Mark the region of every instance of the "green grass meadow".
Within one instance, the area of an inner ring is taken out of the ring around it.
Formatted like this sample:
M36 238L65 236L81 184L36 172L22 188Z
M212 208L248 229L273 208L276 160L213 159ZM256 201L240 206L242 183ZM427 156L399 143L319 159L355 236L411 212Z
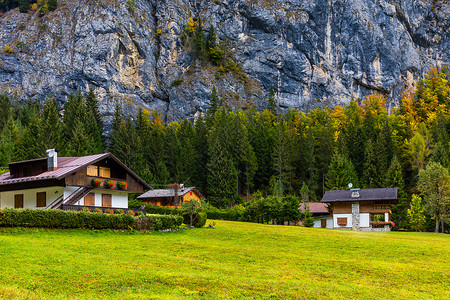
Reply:
M221 221L216 221L216 229L205 228L165 233L134 234L123 232L83 230L54 230L11 228L0 228L0 299L95 299L99 298L134 299L252 299L375 299L379 298L400 299L450 299L450 236L430 233L372 232L358 232Z

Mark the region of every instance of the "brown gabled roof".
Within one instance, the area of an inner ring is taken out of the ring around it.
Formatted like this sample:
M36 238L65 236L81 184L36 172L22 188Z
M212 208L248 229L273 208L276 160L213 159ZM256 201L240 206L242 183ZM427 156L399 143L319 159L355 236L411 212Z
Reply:
M152 187L149 185L111 153L103 153L94 155L78 157L57 157L58 167L55 171L47 171L34 176L31 176L15 178L8 172L0 175L0 185L3 185L42 180L49 180L53 179L60 180L86 166L107 158L111 158L120 165L128 172L139 182L149 189ZM26 164L24 163L40 160L46 160L46 158L18 162L10 163L10 164Z
M387 188L365 189L361 189L356 191L348 190L333 190L325 192L325 193L321 201L322 203L339 202L371 201L377 200L388 201L394 201L398 199L397 197L398 189L397 187L393 188ZM358 192L359 197L352 197L352 192Z
M155 190L150 190L143 194L137 197L137 199L153 198L174 197L175 195L174 189L153 189ZM200 198L203 198L203 195L194 187L186 187L186 188L178 190L178 194L179 196L183 196L189 192L192 191L196 193Z
M327 208L328 206L328 204L319 202L311 202L306 204L308 206L311 213L319 213L328 214L329 212ZM299 209L303 212L305 211L303 207L303 203L301 203Z

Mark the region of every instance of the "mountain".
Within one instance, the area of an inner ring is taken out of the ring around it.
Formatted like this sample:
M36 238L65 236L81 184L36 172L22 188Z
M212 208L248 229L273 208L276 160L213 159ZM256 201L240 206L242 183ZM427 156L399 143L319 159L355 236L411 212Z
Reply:
M360 98L371 92L382 92L394 105L405 86L410 86L432 66L448 65L450 61L450 1L362 0L207 0L202 1L184 0L149 1L145 0L67 0L58 2L58 8L41 16L38 9L22 14L17 7L0 14L0 90L15 94L20 98L55 96L61 103L70 94L80 88L84 92L92 87L100 100L102 113L107 117L111 115L117 101L122 104L124 111L132 114L139 107L160 111L169 120L190 117L205 111L210 104L213 85L224 104L235 107L266 107L269 90L273 88L278 105L283 108L309 109L318 106L331 106L349 102L351 98ZM199 39L207 40L211 26L217 38L217 53L211 53L198 44Z

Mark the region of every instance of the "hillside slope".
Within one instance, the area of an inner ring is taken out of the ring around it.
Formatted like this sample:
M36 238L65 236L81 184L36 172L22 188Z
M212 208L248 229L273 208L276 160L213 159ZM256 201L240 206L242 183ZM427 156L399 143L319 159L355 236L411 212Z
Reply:
M365 0L222 0L174 0L162 1L136 0L80 1L59 1L58 9L40 18L37 12L20 13L18 9L11 10L0 16L0 50L13 49L0 54L0 90L15 93L21 98L54 96L61 101L70 93L80 88L84 91L92 85L102 104L102 114L111 115L116 100L122 103L126 112L131 113L138 107L160 110L169 120L204 112L209 104L212 87L216 86L219 94L229 105L245 107L252 103L261 108L265 107L269 88L273 87L279 107L308 109L317 106L336 105L375 91L385 94L391 101L395 101L405 85L410 85L432 66L448 65L450 61L450 5L449 1ZM206 32L212 24L233 64L228 72L208 62L201 63L195 59L191 41L186 36L189 20L199 16Z

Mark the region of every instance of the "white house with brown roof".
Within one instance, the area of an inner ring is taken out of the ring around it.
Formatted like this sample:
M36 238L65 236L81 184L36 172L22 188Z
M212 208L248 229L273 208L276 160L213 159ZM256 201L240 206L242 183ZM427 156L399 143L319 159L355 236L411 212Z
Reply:
M365 231L390 231L390 218L392 205L398 202L397 196L398 188L378 188L374 189L359 189L337 190L327 191L322 198L321 202L329 205L333 218L333 228L338 229L349 229ZM376 219L383 219L378 221L379 225L377 224Z
M328 204L319 202L308 202L307 206L312 214L314 219L314 228L327 228L332 229L333 227L333 219L331 214L328 209ZM303 203L301 203L299 209L304 213L305 213L305 209Z
M83 206L93 207L128 208L128 193L141 193L146 189L152 189L148 184L110 153L99 154L80 157L58 157L56 152L52 149L47 151L49 157L45 158L9 163L9 172L0 175L0 208L32 208L49 209L53 208L76 209Z

